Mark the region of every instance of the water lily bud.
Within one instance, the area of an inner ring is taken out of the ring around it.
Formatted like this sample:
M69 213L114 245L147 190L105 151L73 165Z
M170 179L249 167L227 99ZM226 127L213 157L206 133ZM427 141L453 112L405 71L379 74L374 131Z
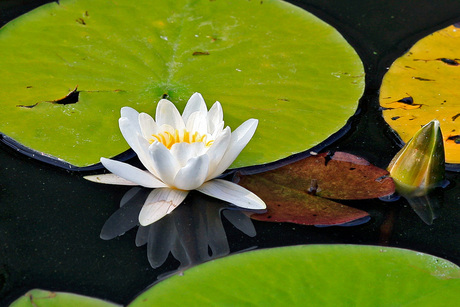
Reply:
M404 196L421 196L427 194L429 191L443 183L445 172L445 161L443 140L439 122L438 120L434 120L421 128L406 144L396 155L390 163L387 169L395 182L397 192Z

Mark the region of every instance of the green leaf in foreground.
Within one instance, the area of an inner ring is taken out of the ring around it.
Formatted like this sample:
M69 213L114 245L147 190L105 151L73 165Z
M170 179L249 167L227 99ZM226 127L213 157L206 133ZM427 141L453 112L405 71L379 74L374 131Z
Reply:
M271 162L308 149L320 143L343 127L356 108L364 87L363 65L353 49L335 29L304 10L282 1L272 0L199 1L121 0L114 1L92 0L60 0L40 7L9 23L0 30L0 132L19 143L35 150L35 157L51 156L51 161L63 165L88 166L98 162L101 156L112 157L128 149L117 125L121 106L128 106L153 115L157 101L166 96L182 110L188 98L195 92L202 93L209 106L216 100L222 102L226 123L234 129L249 117L260 119L257 134L231 167L240 167Z
M38 289L34 289L29 291L21 297L14 301L9 307L51 307L74 306L97 307L118 307L122 305L112 303L102 300L98 299L75 294L62 292L54 292L43 290Z
M271 306L440 306L457 306L460 289L460 268L451 262L429 255L413 251L386 247L346 245L309 245L277 248L253 251L215 260L190 269L184 272L183 276L174 276L159 283L143 293L132 302L128 307L149 306L153 305L162 306L232 305Z
M337 203L325 198L340 199L363 199L376 198L394 193L394 184L391 178L385 177L389 172L372 165L362 158L343 152L337 152L332 155L325 153L309 157L274 170L254 175L240 176L239 184L253 192L265 201L267 205L267 212L263 214L253 214L251 218L258 220L277 222L288 222L311 225L329 225L346 223L367 216L367 212Z

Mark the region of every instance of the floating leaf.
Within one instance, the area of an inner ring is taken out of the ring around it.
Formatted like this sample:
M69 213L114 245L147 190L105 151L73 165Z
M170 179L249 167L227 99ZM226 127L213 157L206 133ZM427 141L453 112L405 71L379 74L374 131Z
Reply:
M121 106L128 106L153 115L157 101L166 96L182 110L188 98L195 92L202 93L209 106L217 100L223 104L226 124L234 128L250 117L260 119L257 134L231 167L240 167L271 162L317 145L343 127L356 108L364 87L363 67L355 51L335 29L298 7L276 0L254 1L187 1L119 0L115 1L89 0L60 0L40 7L11 22L0 30L0 131L7 136L3 141L50 162L69 168L68 163L81 167L96 164L101 156L111 157L129 149L119 131L117 123Z
M53 292L39 289L35 289L28 292L13 302L9 307L47 307L74 306L97 307L111 307L122 306L117 304L112 303L102 300L84 296L70 293L60 292Z
M445 163L443 141L439 121L433 120L418 130L415 134L395 156L387 168L396 184L396 190L399 194L410 197L413 196L421 196L426 195L429 191L438 186L444 181L445 167Z
M302 224L317 225L341 224L369 215L365 212L334 202L324 198L341 199L362 199L375 198L394 193L394 182L389 178L385 177L389 172L372 165L365 160L356 156L341 152L337 152L332 155L325 153L310 157L268 172L241 177L239 184L250 190L263 199L267 205L267 212L263 214L256 214L251 216L253 219L278 222L290 222Z
M235 255L212 261L187 270L182 276L176 275L159 283L143 293L132 302L128 307L150 306L154 304L160 306L188 306L207 305L226 306L230 305L271 306L411 306L437 306L441 301L443 306L457 306L460 287L460 268L451 262L422 253L394 248L371 246L337 245L312 245L308 246L297 246L259 250Z
M460 29L455 26L451 26L434 33L417 42L406 54L393 63L383 80L380 92L380 104L383 108L383 114L386 121L399 135L405 143L423 126L435 118L441 123L441 128L444 139L446 163L460 163L460 93L457 89L460 78L460 70L458 52L460 45Z

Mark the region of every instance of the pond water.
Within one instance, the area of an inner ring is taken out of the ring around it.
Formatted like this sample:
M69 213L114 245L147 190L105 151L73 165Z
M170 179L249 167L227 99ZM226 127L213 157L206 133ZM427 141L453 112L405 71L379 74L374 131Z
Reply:
M145 288L156 281L158 277L177 269L179 262L170 255L164 264L155 270L149 264L147 253L153 254L154 245L135 247L136 230L132 229L112 240L101 240L100 233L105 221L116 211L129 187L101 186L88 182L81 177L85 174L67 171L27 158L0 144L0 305L5 305L32 288L71 292L108 299L115 302L126 304ZM322 228L284 223L268 223L253 221L255 237L250 222L235 211L227 211L219 227L218 206L210 199L194 194L190 201L208 208L208 224L200 224L197 205L185 206L166 227L176 227L179 234L173 238L157 235L158 240L179 240L191 253L184 256L184 250L175 249L175 254L182 262L183 266L206 258L197 249L195 239L199 237L212 243L214 255L218 255L250 249L300 244L329 243L369 244L402 247L433 254L460 264L460 238L459 234L460 206L460 173L448 172L449 186L438 194L443 200L436 212L438 216L432 225L425 224L404 199L389 203L378 200L348 201L343 203L370 212L371 220L365 224L349 227L332 227ZM337 28L359 53L366 69L366 91L360 103L360 112L352 120L352 128L343 138L330 145L328 149L346 151L363 157L384 169L399 148L395 137L384 121L378 108L378 91L383 75L394 60L419 39L428 34L460 20L460 4L457 0L381 1L300 0L291 2L306 9ZM2 0L0 4L0 25L4 24L15 17L47 1L27 0ZM209 224L214 224L208 237L204 238L202 233ZM136 201L125 205L136 207Z

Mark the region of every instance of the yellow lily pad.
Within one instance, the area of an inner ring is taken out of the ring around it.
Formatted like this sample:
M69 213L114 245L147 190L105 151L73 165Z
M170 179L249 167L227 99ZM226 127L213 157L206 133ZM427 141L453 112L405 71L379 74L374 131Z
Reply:
M383 115L386 121L399 135L405 143L423 126L435 118L440 122L444 143L446 162L454 164L460 163L460 92L458 86L460 79L460 56L458 52L460 48L460 28L452 25L446 28L433 33L417 42L409 51L393 63L383 80L380 92L380 104L383 109Z

